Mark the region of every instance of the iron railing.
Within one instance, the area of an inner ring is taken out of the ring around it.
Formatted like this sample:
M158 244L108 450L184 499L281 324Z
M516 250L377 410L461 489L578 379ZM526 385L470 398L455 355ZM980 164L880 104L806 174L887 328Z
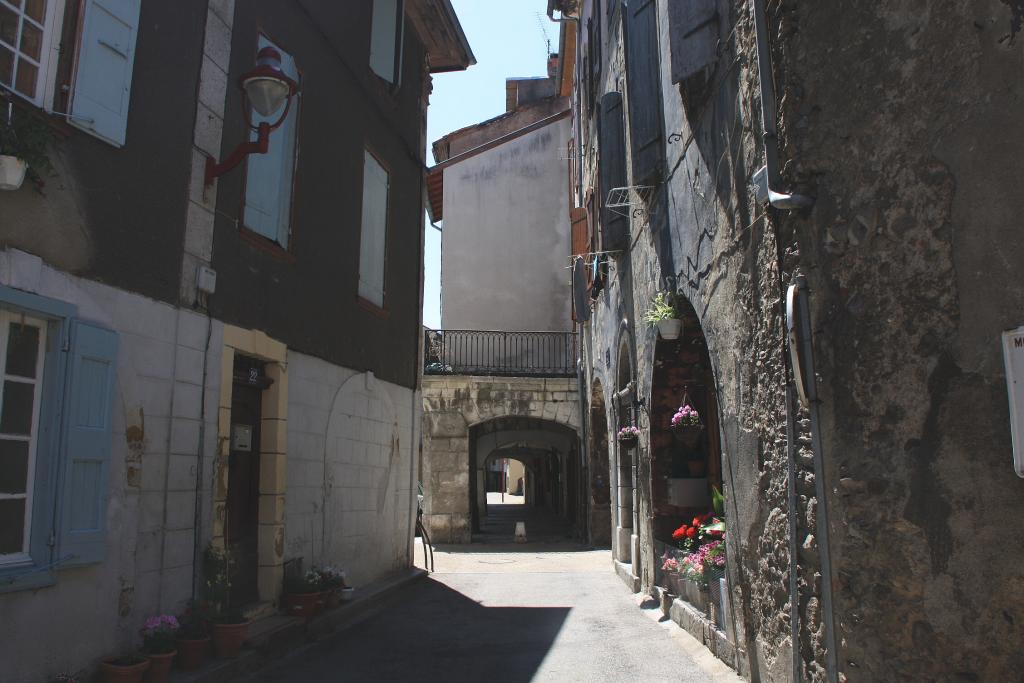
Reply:
M576 377L577 335L571 332L541 332L531 331L517 332L462 330L437 330L425 329L425 374L444 374L545 377Z

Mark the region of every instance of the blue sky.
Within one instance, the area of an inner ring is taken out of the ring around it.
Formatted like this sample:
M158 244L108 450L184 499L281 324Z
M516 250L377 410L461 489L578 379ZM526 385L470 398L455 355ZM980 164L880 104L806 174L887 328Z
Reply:
M449 132L503 113L505 109L505 79L509 77L533 77L546 75L546 59L545 36L551 41L551 51L558 49L558 25L550 22L545 15L547 0L515 0L511 2L498 2L494 0L451 0L478 63L463 72L435 75L428 113L428 166L434 163L429 148L431 143ZM426 223L424 314L424 325L434 328L440 327L440 262L441 234Z

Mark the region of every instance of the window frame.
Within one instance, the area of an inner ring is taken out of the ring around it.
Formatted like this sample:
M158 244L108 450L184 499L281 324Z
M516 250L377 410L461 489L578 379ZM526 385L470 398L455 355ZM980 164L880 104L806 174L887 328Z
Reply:
M361 173L360 198L360 219L356 253L358 259L356 272L357 276L356 294L359 305L365 309L384 318L389 315L387 306L388 300L388 289L387 285L388 269L388 238L391 232L392 214L392 188L391 181L393 174L392 168L369 143L363 145L363 169ZM379 304L363 296L359 288L362 272L362 250L364 225L362 215L365 198L366 179L365 168L367 157L372 157L387 175L388 180L386 196L383 247L381 256L382 288L381 303Z
M28 444L24 493L7 493L0 491L0 500L24 500L22 543L22 550L12 553L0 553L0 567L22 564L31 561L30 553L32 536L33 508L36 502L36 493L34 489L39 440L39 425L42 409L48 324L45 319L0 308L0 377L4 385L0 392L0 415L7 382L32 385L32 408L28 435L0 432L0 440ZM33 377L18 375L9 372L6 362L10 339L10 326L20 319L23 326L27 324L39 329ZM5 463L0 459L0 468Z
M47 112L54 112L52 105L57 90L56 83L56 76L65 11L65 0L48 0L43 25L43 33L36 85L36 93L34 97L29 97L16 89L17 73L17 64L21 59L23 54L18 46L12 46L15 58L12 68L12 81L10 86L0 82L0 89ZM22 8L17 8L8 1L0 0L0 5L20 16L17 38L21 38L21 27L25 20L26 14ZM30 61L35 62L33 58L27 57Z
M246 224L247 193L249 180L249 166L253 155L246 156L243 170L238 219L239 234L247 242L265 252L294 263L294 243L296 219L296 198L298 194L299 159L301 147L300 143L302 131L301 120L301 91L293 96L288 116L295 116L295 136L293 154L291 186L288 213L288 231L287 244L283 245ZM276 49L286 54L295 61L295 67L298 77L297 82L301 84L303 77L303 71L300 67L294 53L260 27L257 31L256 52L259 51L260 37L264 38ZM247 127L245 137L249 141L255 132ZM271 132L272 137L279 130Z
M373 0L371 4L370 29L370 42L367 57L367 68L371 74L388 85L389 90L396 91L401 87L401 78L404 54L405 0L395 0L396 10L396 21L394 29L394 61L392 79L380 74L374 69L372 60L373 40L373 15L377 0Z
M46 346L43 356L43 366L33 487L32 524L30 531L28 558L21 563L0 565L0 593L43 587L56 583L56 569L60 562L55 556L57 528L57 510L60 504L59 478L62 461L60 440L63 420L63 402L70 342L70 327L78 311L75 305L0 285L0 307L5 311L38 319L46 323Z

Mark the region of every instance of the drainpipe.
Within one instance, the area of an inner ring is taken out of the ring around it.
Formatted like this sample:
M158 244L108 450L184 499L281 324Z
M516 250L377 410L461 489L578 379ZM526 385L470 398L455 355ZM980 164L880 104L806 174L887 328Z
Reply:
M816 522L817 541L821 568L821 598L825 636L826 673L830 683L837 683L838 673L832 592L832 577L825 468L819 408L821 402L818 396L812 344L812 334L807 296L808 285L804 276L796 276L787 293L787 328L794 378L798 394L810 412L815 494L817 499Z
M788 210L808 207L814 205L814 200L808 196L792 193L788 194L777 191L782 185L779 167L776 112L776 101L773 82L773 73L764 0L751 0L751 12L754 18L757 50L757 57L762 115L762 135L764 146L766 175L768 198L770 205L776 208Z

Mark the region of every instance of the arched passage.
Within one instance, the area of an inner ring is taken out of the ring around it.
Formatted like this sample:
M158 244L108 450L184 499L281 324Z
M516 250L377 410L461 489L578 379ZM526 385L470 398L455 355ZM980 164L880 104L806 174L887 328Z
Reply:
M515 521L526 521L529 539L559 540L572 536L576 522L572 491L578 484L578 469L572 466L578 456L578 437L574 430L556 422L536 418L504 417L471 426L469 430L469 492L472 529L474 540L497 541L511 540ZM489 504L487 497L487 478L493 462L499 459L515 459L524 463L526 471L525 483L526 509L511 509L511 505Z

